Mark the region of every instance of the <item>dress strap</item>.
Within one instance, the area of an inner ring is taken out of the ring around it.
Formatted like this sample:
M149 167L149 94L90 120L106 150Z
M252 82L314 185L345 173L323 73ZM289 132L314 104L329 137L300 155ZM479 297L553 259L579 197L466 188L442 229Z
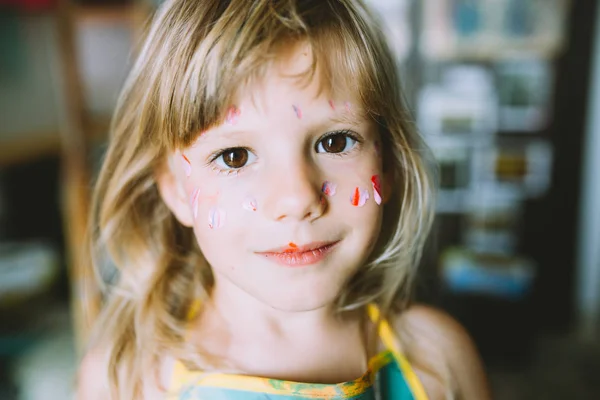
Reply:
M386 319L381 317L380 309L374 304L369 304L367 307L368 314L373 323L377 325L379 335L383 343L388 350L391 351L399 366L404 377L414 396L415 400L429 400L422 384L405 355L401 351L399 341L395 333Z

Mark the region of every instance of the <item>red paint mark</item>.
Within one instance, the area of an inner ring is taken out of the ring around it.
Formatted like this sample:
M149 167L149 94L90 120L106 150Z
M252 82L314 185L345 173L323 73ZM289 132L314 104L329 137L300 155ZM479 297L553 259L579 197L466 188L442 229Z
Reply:
M371 179L373 187L374 193L374 198L377 204L380 205L382 201L381 192L381 184L379 175L373 175Z
M351 204L354 206L358 206L360 201L360 190L357 186L351 199Z
M333 100L329 100L329 105L331 109L335 111L335 102L334 104Z
M329 196L333 196L337 193L336 192L337 185L328 181L325 181L323 185L322 186L322 191L325 195Z
M283 253L294 253L299 251L298 248L298 247L295 243L291 242L288 245L290 248L283 251Z
M181 155L186 176L189 177L190 177L192 172L192 168L190 160L188 159L184 153L181 153Z
M381 192L381 188L380 179L379 175L376 175L372 176L371 180L373 184L374 189L379 192Z

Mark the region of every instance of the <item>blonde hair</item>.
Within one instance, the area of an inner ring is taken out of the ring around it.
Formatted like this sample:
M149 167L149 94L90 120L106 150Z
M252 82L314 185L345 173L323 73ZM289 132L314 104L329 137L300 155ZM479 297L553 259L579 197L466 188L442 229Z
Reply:
M96 323L92 344L107 349L106 376L113 398L134 398L140 394L142 377L150 372L165 355L174 355L198 364L184 338L187 315L195 299L206 297L212 283L212 274L198 247L192 230L181 225L163 202L154 177L170 151L188 146L204 130L222 121L241 83L258 82L289 42L306 42L313 51L313 64L309 76L319 71L323 88L333 94L341 87L358 93L366 114L380 126L384 167L393 179L393 193L384 208L384 226L370 261L351 278L337 300L339 311L356 309L368 303L377 303L385 316L402 310L409 304L415 273L432 220L434 195L429 152L417 133L403 103L395 60L374 18L359 0L167 0L157 11L143 46L122 91L113 120L110 143L94 193L92 245L94 254L108 253L118 272L116 282L107 293L103 309ZM127 371L127 378L122 378L119 371ZM95 258L94 265L98 270L100 262Z

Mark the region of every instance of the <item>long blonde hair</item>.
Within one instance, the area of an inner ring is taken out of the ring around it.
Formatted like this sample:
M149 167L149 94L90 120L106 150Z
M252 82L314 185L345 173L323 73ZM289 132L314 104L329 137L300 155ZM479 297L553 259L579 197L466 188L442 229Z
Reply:
M360 0L167 0L158 10L151 24L147 37L122 91L112 124L110 143L94 193L91 242L94 267L99 270L102 264L97 255L106 253L117 270L117 277L106 293L103 309L95 325L92 345L105 348L108 354L104 376L114 398L134 398L140 394L142 378L166 355L176 355L196 363L184 338L187 315L195 299L206 297L212 283L212 274L197 245L192 230L180 225L159 196L155 176L170 151L190 145L199 133L221 121L240 84L258 81L290 42L305 41L311 47L314 61L310 73L319 70L324 90L334 93L339 87L358 93L367 113L380 126L384 167L393 179L393 193L384 208L384 225L378 243L368 263L354 275L337 299L339 311L358 308L370 302L378 304L384 316L403 310L409 303L416 269L433 217L433 186L429 152L416 132L403 102L394 57L378 28L379 24ZM128 371L124 380L118 371Z

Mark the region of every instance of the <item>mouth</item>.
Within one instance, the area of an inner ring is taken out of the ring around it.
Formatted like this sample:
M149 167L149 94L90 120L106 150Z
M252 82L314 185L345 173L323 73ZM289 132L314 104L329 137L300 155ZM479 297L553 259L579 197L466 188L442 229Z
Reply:
M340 241L336 241L332 242L315 242L300 246L290 243L289 245L263 252L258 252L258 254L270 260L282 265L293 267L305 266L315 264L321 261L327 257Z

